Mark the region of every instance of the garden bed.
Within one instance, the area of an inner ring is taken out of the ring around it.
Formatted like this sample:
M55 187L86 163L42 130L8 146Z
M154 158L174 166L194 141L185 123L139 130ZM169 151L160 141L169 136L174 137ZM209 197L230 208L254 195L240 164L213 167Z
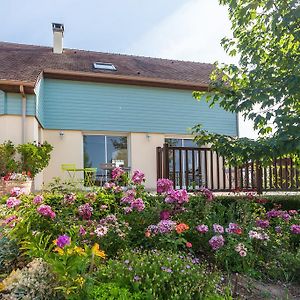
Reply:
M205 189L199 193L190 195L185 191L173 191L171 182L162 179L158 183L158 195L149 195L143 187L144 175L137 170L131 179L120 168L113 171L113 181L90 193L66 191L62 186L63 193L59 192L59 187L39 195L25 195L3 196L0 202L1 235L0 259L1 289L3 299L75 299L231 299L236 295L255 295L260 284L268 290L270 283L282 286L288 284L297 286L300 281L300 224L298 208L298 198L288 199L272 197L267 199L251 194L239 197L215 197L210 191ZM243 282L244 278L252 278L256 288L251 292ZM225 280L237 272L240 276L239 286L232 280Z

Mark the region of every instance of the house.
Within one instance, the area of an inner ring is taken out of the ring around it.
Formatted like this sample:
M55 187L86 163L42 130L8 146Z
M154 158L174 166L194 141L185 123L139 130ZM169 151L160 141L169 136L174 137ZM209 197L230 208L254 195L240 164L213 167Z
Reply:
M54 148L49 166L35 180L36 188L40 187L43 182L47 183L55 176L64 176L61 170L61 164L74 162L79 169L85 166L99 167L101 163L113 162L141 170L146 174L148 188L155 188L156 180L156 147L163 145L166 140L179 145L193 145L189 130L194 124L202 123L205 129L224 134L237 135L238 129L237 116L218 107L210 109L205 101L198 102L192 96L193 90L208 90L209 76L213 68L211 64L87 51L74 49L63 49L64 26L60 24L53 24L53 47L37 46L0 42L0 142L11 139L15 144L30 141L48 141Z

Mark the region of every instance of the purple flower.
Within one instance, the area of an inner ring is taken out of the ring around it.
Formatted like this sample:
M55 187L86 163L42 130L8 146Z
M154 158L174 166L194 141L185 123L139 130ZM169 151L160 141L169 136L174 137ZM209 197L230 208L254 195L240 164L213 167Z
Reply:
M42 203L43 201L43 196L41 195L36 195L33 200L33 204L36 205L38 205Z
M46 217L50 217L51 219L55 218L56 214L55 213L52 209L51 206L42 204L43 205L41 205L37 208L37 212L41 215L45 216Z
M133 203L131 202L134 201L136 193L136 191L134 190L128 190L127 192L126 190L125 196L121 199L121 203L129 204Z
M84 220L88 220L90 219L92 215L93 209L89 203L86 203L86 204L79 206L78 210L79 214Z
M149 225L147 228L147 232L151 232L149 233L155 235L159 233L159 229L157 225Z
M160 212L160 220L165 220L169 219L171 215L170 211L166 210L164 210Z
M213 250L217 250L224 246L224 241L225 243L224 237L221 235L216 235L212 237L209 241L209 243Z
M267 233L255 231L256 230L250 230L248 234L250 239L264 240L268 241L266 240L269 240L269 235Z
M99 222L101 225L114 224L117 222L117 217L115 215L111 214L109 215L108 215L104 218L102 218Z
M170 233L171 232L175 230L176 226L176 222L175 222L171 220L161 220L157 225L159 233L164 234Z
M22 202L18 199L14 197L9 197L6 202L6 206L9 208L13 208L20 205L21 203Z
M228 228L225 229L226 232L230 234L236 233L234 234L240 234L242 233L241 229L239 225L235 223L229 223Z
M70 237L66 235L62 235L58 237L56 241L56 245L61 248L63 248L67 245L70 245L71 241Z
M145 182L145 177L144 173L140 172L142 171L136 170L135 170L132 177L132 180L134 184L141 184L144 180Z
M300 225L292 224L294 225L291 225L290 229L293 234L300 234Z
M282 217L283 220L287 222L292 218L287 212L284 212L281 217Z
M127 214L128 214L132 212L132 208L130 207L124 207L123 210L124 208L124 213Z
M260 227L261 228L265 228L269 227L270 224L268 220L256 220L256 226Z
M278 217L282 215L282 211L281 210L277 210L273 209L272 210L267 212L266 214L267 218L274 218Z
M142 278L137 275L135 275L133 279L135 282L142 280L140 279Z
M169 191L167 196L165 200L166 203L182 204L189 201L189 199L188 194L186 190L173 190Z
M276 226L275 229L276 234L277 233L281 233L282 231L282 230L281 226Z
M167 193L172 190L173 186L173 182L172 181L168 179L162 178L163 179L158 179L157 184L157 192L160 193Z
M76 195L73 193L68 193L70 194L66 194L64 197L64 203L68 204L72 204L74 203L76 199Z
M202 224L197 226L196 225L196 230L200 233L206 233L209 229L207 225Z
M224 227L218 224L213 224L213 231L216 233L222 233L220 234L224 233Z
M131 208L136 210L140 212L144 210L145 209L145 205L142 199L141 198L137 198L139 199L134 199L136 200L132 201L131 206Z
M297 210L290 210L288 211L289 215L294 216L294 215L298 214Z
M111 175L112 175L112 179L115 180L119 179L125 172L122 168L118 167L116 167L116 168L112 170Z

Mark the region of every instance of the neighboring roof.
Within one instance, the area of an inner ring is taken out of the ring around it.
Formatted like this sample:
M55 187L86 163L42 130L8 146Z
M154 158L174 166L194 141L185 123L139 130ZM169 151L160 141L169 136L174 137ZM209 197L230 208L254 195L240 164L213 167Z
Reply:
M184 89L207 89L209 82L209 77L214 65L202 63L136 56L88 51L72 49L64 49L63 54L54 54L51 47L38 46L0 42L0 89L6 88L4 86L17 85L23 83L28 92L33 91L33 88L42 71L44 76L50 78L105 82L110 82L141 85L169 87ZM117 71L108 71L96 70L92 67L94 62L112 63L117 69Z

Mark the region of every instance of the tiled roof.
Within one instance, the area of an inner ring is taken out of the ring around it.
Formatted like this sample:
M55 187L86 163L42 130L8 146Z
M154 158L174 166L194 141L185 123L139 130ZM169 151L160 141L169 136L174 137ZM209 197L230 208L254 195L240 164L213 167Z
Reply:
M115 76L135 78L138 80L142 78L160 81L177 81L198 86L207 86L209 82L209 76L214 66L209 64L194 62L163 59L138 56L97 52L72 49L64 49L63 54L54 54L51 47L38 46L0 42L0 80L15 81L19 81L31 83L35 83L40 73L45 70L51 70L51 72L62 71L93 75L99 76L106 75L111 77ZM116 66L117 71L103 71L93 69L93 62L98 62L111 63Z

